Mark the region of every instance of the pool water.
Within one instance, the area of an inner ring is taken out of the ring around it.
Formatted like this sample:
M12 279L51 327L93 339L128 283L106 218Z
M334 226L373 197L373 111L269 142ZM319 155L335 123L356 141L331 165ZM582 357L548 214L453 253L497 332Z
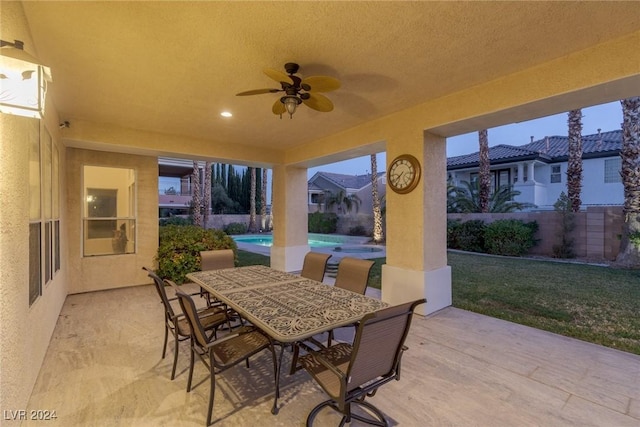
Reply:
M271 247L273 243L273 239L272 236L258 236L254 237L252 236L246 237L233 237L236 242L245 243L263 246L267 247ZM313 239L309 239L308 243L310 247L334 247L340 243L324 241Z

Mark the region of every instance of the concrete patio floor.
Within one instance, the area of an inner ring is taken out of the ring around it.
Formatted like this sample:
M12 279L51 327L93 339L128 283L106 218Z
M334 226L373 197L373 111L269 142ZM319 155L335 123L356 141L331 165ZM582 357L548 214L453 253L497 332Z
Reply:
M425 426L640 426L640 356L622 352L454 308L448 308L428 317L415 317L407 343L409 349L403 359L402 378L383 387L371 401L383 411L392 425ZM172 354L162 360L163 314L155 289L151 285L68 296L66 300L27 409L56 410L57 419L45 424L65 426L204 426L209 389L206 368L198 361L194 377L197 387L187 394L188 344L182 342L176 380L170 381ZM277 416L272 415L273 383L268 354L252 358L251 370L239 365L217 377L214 419L220 426L303 426L308 412L326 397L304 371L282 376L281 410ZM317 426L336 426L340 418L328 412L317 418ZM284 370L289 366L291 354L285 351ZM42 425L42 421L26 421L22 425Z

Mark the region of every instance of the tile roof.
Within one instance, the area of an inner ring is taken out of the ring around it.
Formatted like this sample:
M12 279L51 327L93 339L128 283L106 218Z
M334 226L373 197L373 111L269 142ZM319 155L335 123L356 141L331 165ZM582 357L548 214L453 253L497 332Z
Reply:
M562 161L568 156L568 136L550 136L521 146L515 146L503 144L494 146L489 148L489 158L491 163L501 163L520 160L537 159L547 162ZM609 155L613 152L619 152L622 146L622 130L617 130L582 136L583 150L583 157L599 157L604 154ZM479 164L479 152L447 158L447 169L453 169L464 167L472 167Z
M324 172L318 172L310 179L310 189L314 187L313 181L320 176L332 182L336 185L345 189L360 189L371 183L371 174L361 175L353 175ZM385 172L378 172L377 176L379 177L385 174Z

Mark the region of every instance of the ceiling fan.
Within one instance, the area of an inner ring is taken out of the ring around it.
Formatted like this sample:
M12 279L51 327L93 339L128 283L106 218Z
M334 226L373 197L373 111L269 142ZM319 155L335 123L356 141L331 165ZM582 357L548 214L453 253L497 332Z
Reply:
M275 101L272 108L272 112L282 118L282 114L287 113L292 117L298 106L302 103L315 110L323 112L329 112L333 110L333 103L325 96L320 93L334 91L340 87L340 81L332 77L324 76L311 76L303 79L295 75L299 69L299 65L295 63L286 63L284 67L288 74L269 68L263 70L266 75L281 84L281 89L270 88L251 90L235 94L239 96L257 95L259 94L285 92L285 95Z

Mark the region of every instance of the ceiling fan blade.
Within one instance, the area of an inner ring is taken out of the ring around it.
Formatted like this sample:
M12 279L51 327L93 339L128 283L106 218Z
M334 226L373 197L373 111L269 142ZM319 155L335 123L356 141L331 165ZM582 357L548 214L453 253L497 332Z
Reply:
M310 77L303 79L301 83L306 84L311 88L307 92L329 92L338 89L341 85L340 81L332 77L324 76L310 76Z
M273 104L272 108L272 112L277 115L281 115L285 113L286 111L286 109L284 105L280 100L281 99L277 99L275 103Z
M267 76L276 81L280 83L286 83L292 85L294 84L293 80L286 73L268 68L263 70L263 71Z
M267 88L263 89L259 89L246 91L236 94L236 96L244 96L261 94L270 93L275 93L281 91L281 89L276 89Z
M332 102L326 97L322 95L315 93L309 93L310 97L307 99L303 99L302 102L309 107L315 110L323 112L328 112L332 111L334 107Z

